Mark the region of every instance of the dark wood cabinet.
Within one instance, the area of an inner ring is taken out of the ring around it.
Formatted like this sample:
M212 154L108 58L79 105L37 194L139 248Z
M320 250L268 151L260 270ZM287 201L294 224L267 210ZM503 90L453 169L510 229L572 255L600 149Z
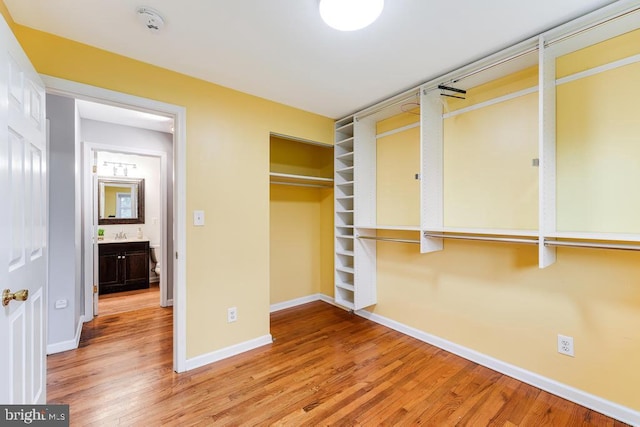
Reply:
M149 241L143 242L126 242L104 243L99 244L99 294L106 294L116 292L147 288L149 287Z

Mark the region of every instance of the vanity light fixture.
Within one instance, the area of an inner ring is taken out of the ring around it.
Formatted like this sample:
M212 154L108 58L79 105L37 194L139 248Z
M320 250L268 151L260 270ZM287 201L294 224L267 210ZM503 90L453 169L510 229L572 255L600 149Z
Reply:
M361 29L373 23L380 15L384 6L384 0L319 0L319 11L322 18L326 24L335 29L342 31L352 31Z
M132 169L136 169L137 165L133 163L114 162L108 161L104 161L103 165L108 166L112 165L113 167L113 176L117 176L119 171L117 170L122 169L123 176L128 176L128 167L131 167Z

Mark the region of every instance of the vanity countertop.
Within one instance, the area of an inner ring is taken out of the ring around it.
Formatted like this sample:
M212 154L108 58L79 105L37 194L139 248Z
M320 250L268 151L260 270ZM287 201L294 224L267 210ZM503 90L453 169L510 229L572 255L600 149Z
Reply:
M116 239L110 238L106 238L102 240L98 240L98 244L117 243L122 243L143 242L147 242L150 240L146 238L139 238L141 239L136 238Z

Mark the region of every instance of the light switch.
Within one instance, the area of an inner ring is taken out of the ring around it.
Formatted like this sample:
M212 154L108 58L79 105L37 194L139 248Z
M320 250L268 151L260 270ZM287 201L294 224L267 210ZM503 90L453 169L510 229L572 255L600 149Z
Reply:
M193 220L194 226L204 226L205 224L205 215L204 211L200 210L195 210L193 213Z

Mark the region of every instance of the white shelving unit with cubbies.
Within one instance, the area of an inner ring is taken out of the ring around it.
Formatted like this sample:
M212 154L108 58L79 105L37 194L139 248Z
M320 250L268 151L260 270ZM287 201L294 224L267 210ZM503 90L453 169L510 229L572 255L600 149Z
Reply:
M335 231L335 273L334 287L335 302L350 309L356 309L356 301L355 272L354 267L355 263L354 197L354 120L351 116L336 122L335 127L334 160L334 197L335 217L334 221Z

